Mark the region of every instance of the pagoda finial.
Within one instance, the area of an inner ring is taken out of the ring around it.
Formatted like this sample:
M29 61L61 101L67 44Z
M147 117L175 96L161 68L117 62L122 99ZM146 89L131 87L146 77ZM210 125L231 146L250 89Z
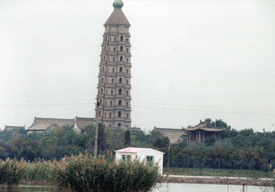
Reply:
M121 0L115 0L113 4L113 7L116 9L121 9L123 6L123 1Z

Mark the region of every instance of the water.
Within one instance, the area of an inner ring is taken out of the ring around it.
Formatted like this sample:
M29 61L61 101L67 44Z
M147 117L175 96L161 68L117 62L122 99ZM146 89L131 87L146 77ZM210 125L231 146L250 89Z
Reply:
M158 184L155 189L152 190L152 192L243 192L243 186L239 185L225 185L205 184L195 184L177 183L161 183L163 184ZM274 188L272 187L267 187L249 186L245 186L245 192L274 192Z
M0 192L54 192L53 188L52 186L48 186L32 185L20 185L16 188L14 188L7 190L8 189L3 189L1 190L0 188Z
M243 192L243 186L239 185L226 185L204 184L196 184L176 183L165 183L161 184L158 184L155 189L152 190L152 192ZM50 186L28 185L20 185L19 188L10 190L0 190L0 192L49 192L53 192L53 188ZM246 186L245 188L245 192L275 192L273 187L266 187L250 186Z

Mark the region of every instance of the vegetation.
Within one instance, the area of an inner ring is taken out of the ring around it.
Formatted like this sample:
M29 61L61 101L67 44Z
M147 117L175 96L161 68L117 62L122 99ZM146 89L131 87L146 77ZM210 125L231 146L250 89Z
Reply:
M85 156L81 155L72 157L67 161L61 160L58 164L56 161L56 180L59 187L63 187L72 191L107 191L122 192L131 191L135 192L142 191L148 191L155 185L157 181L161 178L158 173L158 167L153 166L137 160L132 161L125 163L122 159L118 164L114 161L107 161L104 157L100 156L97 160L93 158L86 154Z
M256 132L251 128L238 131L234 129L221 119L213 121L208 118L204 120L214 127L227 129L221 135L221 139L217 140L213 137L209 137L203 142L197 142L187 143L186 137L182 136L182 142L170 146L170 167L210 169L253 170L267 172L272 171L275 164L275 132ZM94 145L95 129L93 126L88 126L79 134L75 133L70 126L60 127L56 126L53 130L49 131L44 134L26 134L26 130L21 130L17 132L7 131L0 131L0 159L13 158L21 159L22 158L31 162L35 162L35 159L53 160L55 159L60 160L65 156L77 155L86 153L93 154ZM155 130L151 131L147 134L142 131L138 132L126 131L121 129L115 130L106 129L101 124L99 127L98 148L98 154L105 155L107 159L115 150L129 146L134 147L150 147L164 152L164 167L167 166L169 139Z
M158 172L158 167L144 162L140 162L137 160L126 162L122 160L117 164L113 158L106 158L103 156L99 156L99 159L94 159L91 155L85 154L86 155L79 154L81 155L63 158L61 161L51 161L37 160L31 163L21 159L21 161L8 159L0 162L0 184L5 184L8 186L16 185L21 181L30 183L49 184L55 184L61 191L65 190L81 192L88 191L117 191L121 192L132 191L149 191L161 178Z

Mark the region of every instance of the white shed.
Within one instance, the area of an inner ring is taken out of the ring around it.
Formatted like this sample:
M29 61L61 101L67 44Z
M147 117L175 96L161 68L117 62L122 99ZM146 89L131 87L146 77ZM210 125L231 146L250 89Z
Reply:
M125 148L118 150L115 151L116 155L116 160L117 162L122 159L126 160L124 161L129 161L130 159L134 160L135 159L140 159L141 161L145 159L146 161L150 163L153 159L154 163L158 163L159 168L159 172L162 176L163 172L163 152L159 151L149 148L143 148L127 147L129 148Z

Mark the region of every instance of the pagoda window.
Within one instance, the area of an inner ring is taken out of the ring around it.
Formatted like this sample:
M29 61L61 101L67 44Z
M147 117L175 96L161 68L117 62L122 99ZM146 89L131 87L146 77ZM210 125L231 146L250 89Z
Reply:
M128 43L128 38L126 38L126 42Z
M102 82L103 84L103 80L104 80L102 77Z
M109 124L109 127L111 127L111 124Z
M114 74L115 70L113 67L113 72Z
M123 46L121 46L120 49L120 51L123 51Z
M120 72L123 72L123 68L121 66L120 68Z
M114 84L114 79L112 79L112 84Z
M129 51L128 47L126 50L127 54Z
M129 63L129 59L127 57L126 62Z
M129 118L129 114L127 112L126 118L128 119Z
M126 80L126 84L128 84L128 80Z
M112 113L109 113L109 117L111 118L112 117Z
M119 89L119 94L122 94L122 89Z
M120 56L120 61L123 61L123 56Z
M116 36L114 39L115 43L116 41Z
M115 62L115 57L113 57L113 62Z
M122 37L121 35L120 40L123 41L123 36Z
M113 90L111 90L111 95L113 95Z
M118 127L121 127L121 123L118 123Z
M127 108L129 104L130 103L126 102L126 106Z
M126 91L126 95L128 96L128 91Z
M126 72L128 75L129 70L127 68Z
M121 111L118 112L118 117L121 117Z
M113 102L111 100L110 105L111 107L113 103Z
M103 89L101 89L101 95L103 93Z
M105 45L104 50L106 50L106 46Z
M122 83L122 78L120 78L119 81L119 83Z
M119 99L118 105L121 105L122 103L121 99L120 101Z
M116 49L115 46L113 50L114 50L115 53Z

